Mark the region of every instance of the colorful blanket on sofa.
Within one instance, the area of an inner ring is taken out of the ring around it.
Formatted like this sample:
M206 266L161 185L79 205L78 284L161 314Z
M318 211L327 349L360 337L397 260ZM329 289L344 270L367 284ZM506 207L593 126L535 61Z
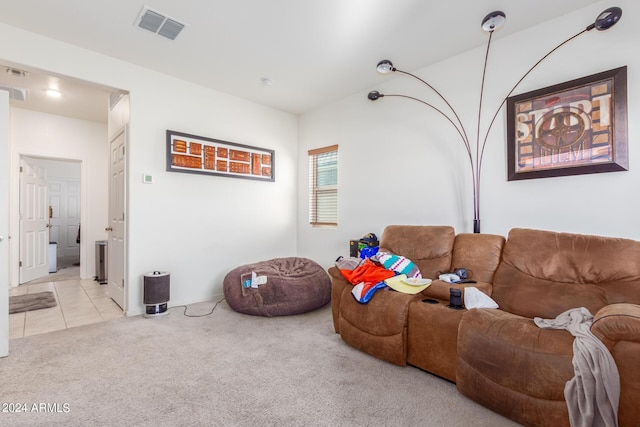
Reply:
M348 282L355 285L352 294L358 302L367 303L376 291L385 287L384 280L395 275L393 271L388 270L381 266L376 264L370 259L366 259L352 270L347 269L342 269L339 261L335 262L337 267ZM341 266L344 268L344 262Z
M347 281L355 286L353 287L352 294L357 301L361 303L368 303L376 291L388 287L383 281L398 274L406 274L407 277L417 278L421 278L420 272L416 265L410 260L404 257L384 252L378 252L375 256L362 260L351 258L339 258L335 264Z

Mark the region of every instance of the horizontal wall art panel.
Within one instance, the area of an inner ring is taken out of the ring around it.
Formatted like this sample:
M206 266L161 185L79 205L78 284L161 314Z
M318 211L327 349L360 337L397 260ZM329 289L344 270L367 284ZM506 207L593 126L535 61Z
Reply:
M274 150L256 147L173 131L167 129L166 135L167 171L203 174L208 175L233 177L266 181L275 181L275 154Z

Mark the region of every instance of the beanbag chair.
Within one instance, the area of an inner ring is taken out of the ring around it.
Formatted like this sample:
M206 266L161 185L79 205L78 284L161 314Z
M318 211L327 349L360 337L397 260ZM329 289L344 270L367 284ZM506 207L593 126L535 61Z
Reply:
M223 282L225 298L230 307L235 311L246 314L266 317L290 315L303 313L317 309L329 303L331 298L331 281L326 271L318 264L310 259L297 257L286 257L273 259L245 265L235 268L226 275ZM254 282L265 282L251 287L252 277Z

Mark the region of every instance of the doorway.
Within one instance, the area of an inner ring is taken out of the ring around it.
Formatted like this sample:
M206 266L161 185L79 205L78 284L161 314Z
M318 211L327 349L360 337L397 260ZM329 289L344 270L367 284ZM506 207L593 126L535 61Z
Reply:
M91 301L89 305L96 310L103 321L123 315L123 311L106 293L107 287L94 282L96 242L106 240L109 235L104 228L109 225L110 183L109 151L110 99L113 93L127 93L116 89L16 64L5 64L26 71L30 78L17 81L14 73L0 76L0 83L9 86L19 86L28 89L26 101L10 98L9 114L3 114L11 128L11 134L8 142L11 154L8 159L7 178L11 177L9 189L9 235L15 237L4 242L9 252L8 291L12 295L30 291L22 289L20 274L21 248L24 244L20 242L20 189L19 166L22 159L53 162L74 166L80 171L71 177L51 172L51 167L46 168L47 194L46 205L47 237L42 239L48 248L50 242L58 244L55 253L57 275L71 268L61 269L69 262L75 270L77 280L68 281L61 287L57 280L54 285L66 327L95 322L85 314L72 312L78 305L70 297L80 292L71 289L70 282L80 283L82 290ZM55 82L63 94L62 102L45 100L41 86ZM0 316L5 319L9 317L6 302L7 297L3 297L4 303L0 305ZM121 271L126 272L125 257L119 260L114 257L111 262L122 262ZM29 319L25 316L24 331L27 336ZM103 289L104 299L95 299ZM124 112L128 123L128 109ZM10 78L16 81L3 81Z
M81 235L80 220L81 198L81 162L76 160L43 158L24 156L21 158L20 189L20 277L19 284L74 278L80 279L80 249Z

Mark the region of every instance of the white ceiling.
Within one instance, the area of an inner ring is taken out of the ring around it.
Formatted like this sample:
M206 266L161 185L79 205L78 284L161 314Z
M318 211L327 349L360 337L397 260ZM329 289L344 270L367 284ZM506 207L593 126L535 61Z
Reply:
M405 70L415 70L448 57L485 44L487 39L480 26L483 17L493 10L503 10L507 17L506 23L493 37L501 37L597 2L593 0L329 0L107 0L102 1L72 0L0 0L0 22L152 69L211 88L292 113L301 113L352 94L375 87L381 80L374 68L378 60L388 58ZM187 25L174 42L135 26L136 21L144 5ZM97 96L106 97L104 88L91 87L91 94L78 93L84 85L58 78L57 82L66 93L61 101L72 99L85 113L91 109L75 100ZM41 95L51 76L34 69L30 96ZM268 86L262 85L261 78L270 78L274 84ZM0 83L6 82L7 76L2 69ZM42 109L46 107L31 105L22 108ZM98 108L106 108L106 101L100 100Z
M26 90L26 101L11 99L10 104L14 107L98 122L107 123L107 118L109 90L98 85L89 83L68 77L59 76L39 70L0 60L0 86ZM5 72L7 69L27 71L28 77L21 77ZM59 98L52 98L45 93L47 89L56 89L63 95Z

